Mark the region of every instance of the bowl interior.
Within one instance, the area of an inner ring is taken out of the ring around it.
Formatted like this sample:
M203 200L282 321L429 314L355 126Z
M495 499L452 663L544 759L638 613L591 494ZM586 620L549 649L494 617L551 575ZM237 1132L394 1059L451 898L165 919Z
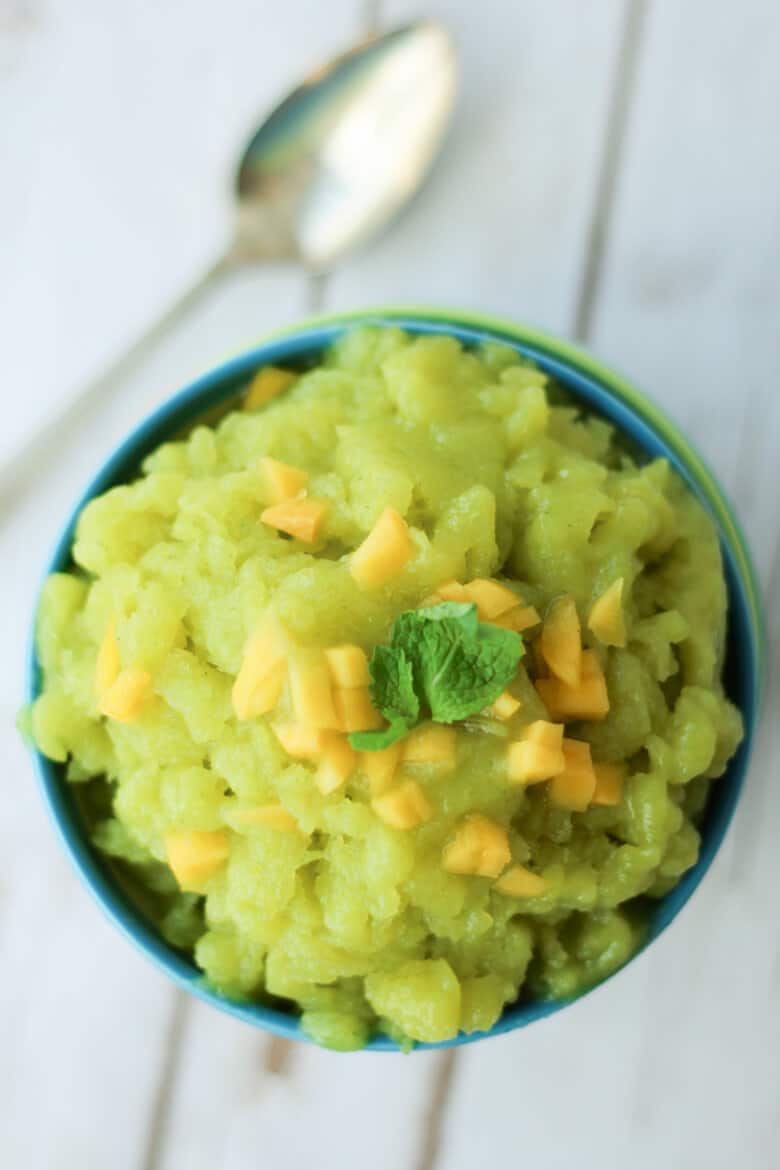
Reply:
M721 536L729 604L724 680L727 694L743 713L746 736L723 777L713 785L702 827L701 857L672 892L652 906L643 950L675 917L706 873L722 840L737 803L751 749L758 707L763 639L758 591L743 537L716 482L683 436L634 388L586 354L552 338L505 323L473 317L446 316L430 311L400 311L339 316L315 322L247 351L190 384L143 422L108 460L80 499L57 545L46 573L68 569L76 520L88 499L135 476L146 453L196 422L227 408L259 366L274 363L302 369L315 365L328 345L356 323L399 325L413 333L448 333L469 346L484 340L503 341L534 360L589 410L608 419L649 457L667 457L712 515ZM191 959L166 944L122 886L108 861L89 844L82 812L61 767L35 752L37 770L47 802L65 847L93 895L123 932L182 987L243 1020L288 1037L306 1040L296 1017L265 1005L228 1000L209 989ZM437 1047L463 1043L514 1029L564 1008L571 1000L519 1003L507 1009L490 1033L462 1035ZM40 680L35 651L31 645L28 699L38 694ZM369 1042L372 1049L395 1050L398 1045L381 1035Z

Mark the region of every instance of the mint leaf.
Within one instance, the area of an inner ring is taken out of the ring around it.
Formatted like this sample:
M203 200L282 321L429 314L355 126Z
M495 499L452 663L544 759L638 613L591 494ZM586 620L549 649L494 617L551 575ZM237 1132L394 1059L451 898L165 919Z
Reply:
M382 645L375 647L370 664L370 692L373 705L389 720L390 726L384 729L351 733L349 742L357 750L377 751L389 746L408 733L418 720L420 706L414 685L412 664L401 647Z
M372 701L391 726L380 731L352 733L350 743L359 750L377 750L390 745L414 727L423 714L438 722L451 723L476 713L497 698L514 676L524 648L519 634L478 620L476 606L472 604L446 602L438 605L402 613L392 625L390 644L376 647L369 664Z

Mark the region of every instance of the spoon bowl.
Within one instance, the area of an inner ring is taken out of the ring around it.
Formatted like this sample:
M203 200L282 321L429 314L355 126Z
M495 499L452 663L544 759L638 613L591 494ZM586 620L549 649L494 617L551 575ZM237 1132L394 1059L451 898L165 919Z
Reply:
M313 73L275 108L248 143L237 174L238 219L232 258L239 261L290 258L319 270L331 267L342 255L385 225L417 190L438 153L452 113L457 83L457 61L451 36L441 24L423 20L395 30L355 47Z

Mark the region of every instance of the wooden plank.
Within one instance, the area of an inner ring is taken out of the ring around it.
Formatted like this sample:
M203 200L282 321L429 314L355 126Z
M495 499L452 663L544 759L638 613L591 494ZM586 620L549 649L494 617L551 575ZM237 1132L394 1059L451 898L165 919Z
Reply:
M756 0L742 7L737 23L731 5L719 2L650 6L634 104L628 111L628 138L600 289L595 290L593 343L599 352L634 376L689 430L734 496L756 553L775 635L780 607L776 452L780 438L780 403L770 383L778 361L780 163L771 149L780 85L775 65L780 47L780 15L774 5ZM488 1132L492 1148L521 1155L548 1170L576 1165L649 1170L658 1166L769 1166L780 1138L778 1039L779 962L774 897L780 873L774 827L780 813L775 763L780 745L776 719L763 729L737 824L706 882L672 928L645 957L602 990L548 1023L477 1049L460 1062L439 1165L455 1170L474 1165ZM766 709L776 710L780 694L776 657Z
M572 5L559 0L535 0L520 4L432 0L425 12L450 24L459 45L462 70L462 93L452 133L428 185L392 229L376 245L339 268L330 283L329 304L335 308L392 303L453 305L500 313L559 331L571 328L585 257L584 243L590 221L622 7L619 0L597 0L586 5ZM387 0L383 11L387 22L401 21L418 11L412 0Z

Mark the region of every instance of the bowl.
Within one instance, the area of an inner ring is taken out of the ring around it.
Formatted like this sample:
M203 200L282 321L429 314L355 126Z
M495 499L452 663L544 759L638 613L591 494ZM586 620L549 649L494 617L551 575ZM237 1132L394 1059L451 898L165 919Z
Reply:
M579 348L529 328L500 320L457 311L393 308L316 318L279 334L230 359L188 385L143 421L108 459L76 505L47 568L47 573L68 568L76 519L89 499L134 476L144 455L206 413L235 397L258 367L272 363L295 367L310 365L343 332L359 324L396 325L416 334L449 334L467 345L489 340L507 343L538 363L586 407L611 421L649 457L666 456L709 512L717 526L722 547L729 602L724 680L728 695L743 713L746 735L723 777L713 786L701 829L701 852L697 864L685 874L674 890L654 905L646 937L641 953L676 917L706 874L731 821L744 781L754 737L760 698L765 640L757 582L743 534L719 484L685 436L633 385ZM83 882L117 927L178 986L244 1022L291 1039L308 1040L295 1016L262 1004L234 1001L211 990L192 961L165 942L122 888L108 861L91 846L72 786L65 781L63 768L34 752L35 764L45 800L63 843ZM419 1049L463 1044L510 1031L564 1009L574 1000L522 1002L508 1007L490 1031L459 1036L440 1045L417 1045ZM33 644L29 660L28 701L38 694L40 675ZM386 1036L375 1036L367 1046L372 1050L393 1051L399 1047Z

